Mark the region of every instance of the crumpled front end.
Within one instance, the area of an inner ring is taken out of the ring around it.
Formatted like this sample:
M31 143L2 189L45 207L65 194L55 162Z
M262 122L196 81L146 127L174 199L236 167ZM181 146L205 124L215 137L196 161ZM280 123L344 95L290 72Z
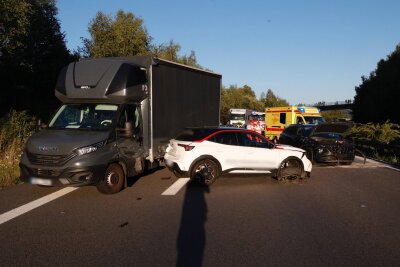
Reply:
M340 163L353 162L355 157L355 151L353 143L346 142L338 143L340 142L332 143L322 143L322 142L315 145L313 151L313 158L316 162L329 163Z

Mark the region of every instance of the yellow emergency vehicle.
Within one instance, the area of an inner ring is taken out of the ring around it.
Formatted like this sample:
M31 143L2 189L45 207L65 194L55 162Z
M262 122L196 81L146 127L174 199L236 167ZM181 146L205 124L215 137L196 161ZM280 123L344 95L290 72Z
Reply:
M285 127L291 124L319 124L325 122L325 121L321 114L319 109L315 107L306 107L291 106L287 107L278 107L266 108L265 115L266 128L265 131L265 136L271 140L275 142L278 140L281 133Z

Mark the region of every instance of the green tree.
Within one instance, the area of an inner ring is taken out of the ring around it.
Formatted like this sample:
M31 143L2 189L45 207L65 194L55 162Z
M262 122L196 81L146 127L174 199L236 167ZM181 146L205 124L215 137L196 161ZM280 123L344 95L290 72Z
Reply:
M238 108L251 109L257 111L264 111L264 106L262 102L257 99L254 92L250 86L244 85L243 87L239 87L232 85L228 88L223 87L221 93L221 120L225 125L229 120L229 110L232 108Z
M125 56L144 55L149 54L151 38L148 33L144 25L143 20L137 17L133 13L120 10L116 13L114 19L111 15L107 15L102 12L98 12L95 18L90 23L88 29L91 38L83 38L83 44L84 46L80 51L84 57L92 57L96 58L103 57L112 57Z
M152 45L151 48L151 54L159 58L160 58L190 66L199 68L203 68L197 63L197 59L194 51L192 50L189 56L185 55L181 56L179 54L181 47L178 43L175 43L172 39L168 44Z
M376 70L370 73L369 77L362 77L362 83L355 88L356 94L354 101L353 119L357 122L364 123L372 122L379 123L383 123L388 120L394 123L400 123L400 113L397 108L400 97L400 45L398 45L394 51L384 61L383 59L378 62Z
M93 20L89 24L88 30L90 34L90 38L82 38L83 42L83 47L78 48L79 54L83 57L91 57L95 58L104 57L116 57L142 55L153 55L160 58L195 67L202 68L197 62L197 59L194 51L191 51L190 55L186 55L180 56L179 53L181 49L180 45L172 40L167 44L152 44L152 38L148 33L145 27L143 20L137 17L132 13L119 10L114 17L111 15L107 15L102 12L98 12Z
M1 0L0 5L0 75L2 79L2 87L7 89L0 92L0 115L4 114L12 108L19 110L27 109L32 113L36 114L43 118L47 117L58 104L58 100L54 96L54 86L60 69L73 59L65 45L64 36L60 29L59 23L56 17L57 9L54 0Z
M261 98L260 100L262 101L265 107L265 108L270 107L276 107L285 106L289 106L289 104L286 100L279 97L275 95L271 89L268 89L267 93L262 93Z
M31 5L27 1L13 0L1 0L0 3L0 54L2 57L9 55L18 56L24 48L24 41L28 35L29 19L29 13Z
M179 58L178 54L181 48L181 46L173 41L172 39L168 44L152 45L151 47L151 51L154 56L168 60L173 61L177 61L180 59Z
M195 67L203 69L203 67L199 64L197 63L197 59L195 53L195 51L191 50L191 53L189 55L185 55L181 56L178 62L179 62L186 65ZM209 71L211 71L210 69Z

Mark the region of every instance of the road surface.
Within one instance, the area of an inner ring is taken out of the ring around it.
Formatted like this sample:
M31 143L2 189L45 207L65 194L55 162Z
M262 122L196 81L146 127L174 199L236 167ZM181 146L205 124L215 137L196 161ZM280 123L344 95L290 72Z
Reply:
M174 193L162 194L179 180L164 168L142 177L131 178L128 188L116 195L102 195L93 187L84 187L67 192L62 188L49 188L23 184L0 190L0 266L7 266L398 266L400 259L400 172L375 162L363 163L359 161L350 166L314 166L311 179L292 183L280 183L266 175L227 175L220 178L209 188L197 187L188 183ZM31 209L34 201L61 191L65 194ZM11 217L22 207L28 207L20 216Z

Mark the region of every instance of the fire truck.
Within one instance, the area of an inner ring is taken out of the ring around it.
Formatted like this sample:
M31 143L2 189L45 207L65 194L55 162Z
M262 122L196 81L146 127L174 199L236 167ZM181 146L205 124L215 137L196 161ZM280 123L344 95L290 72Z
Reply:
M321 114L319 109L315 107L307 107L291 106L286 107L276 107L266 108L265 117L266 128L265 131L265 136L271 140L277 142L281 133L285 127L291 124L319 124L325 122L325 121Z
M249 122L247 126L247 129L255 131L261 134L264 134L265 128L265 113L263 112L259 112L253 111L249 117Z

